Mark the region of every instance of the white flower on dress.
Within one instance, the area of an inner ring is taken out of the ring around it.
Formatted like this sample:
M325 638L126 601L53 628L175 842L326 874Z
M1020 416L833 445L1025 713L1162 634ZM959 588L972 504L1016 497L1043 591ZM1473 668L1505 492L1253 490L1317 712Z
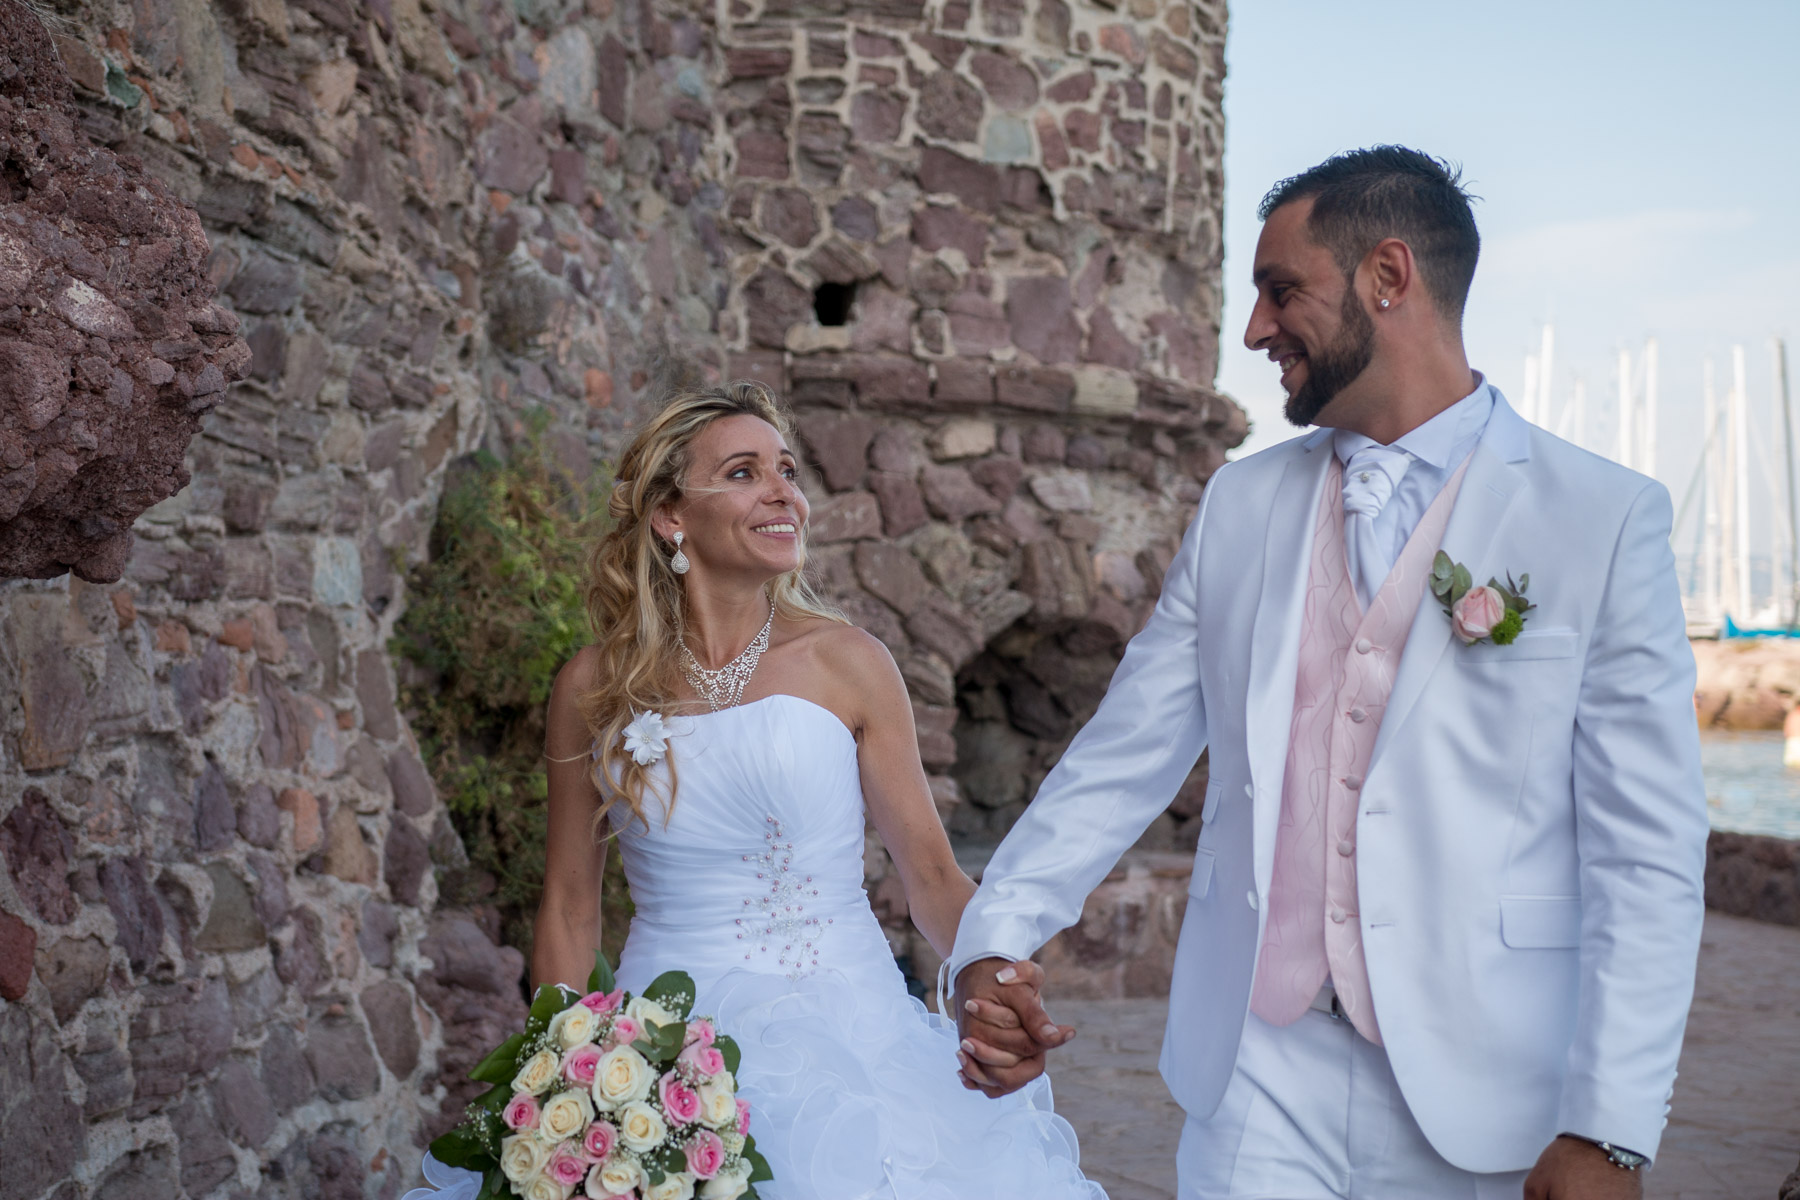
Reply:
M623 730L625 749L639 766L651 765L661 760L666 754L669 731L661 714L654 711L646 711L634 715L634 719Z

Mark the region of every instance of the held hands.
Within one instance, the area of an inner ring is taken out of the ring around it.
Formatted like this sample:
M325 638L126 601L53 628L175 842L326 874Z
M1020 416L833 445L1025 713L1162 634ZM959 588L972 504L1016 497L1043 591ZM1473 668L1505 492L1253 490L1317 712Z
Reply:
M961 1043L958 1058L963 1085L993 1098L1009 1094L1044 1073L1046 1052L1075 1038L1075 1028L1055 1025L1041 1005L1042 969L1032 961L1010 962L1000 958L983 958L965 966L956 978L953 1005Z
M1606 1153L1591 1143L1567 1136L1559 1136L1544 1151L1524 1183L1524 1200L1642 1200L1642 1172L1621 1169L1608 1160Z

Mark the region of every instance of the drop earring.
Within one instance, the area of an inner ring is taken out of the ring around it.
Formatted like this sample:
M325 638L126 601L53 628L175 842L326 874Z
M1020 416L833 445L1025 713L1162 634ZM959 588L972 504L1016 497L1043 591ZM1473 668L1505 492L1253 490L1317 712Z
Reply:
M670 560L670 569L678 575L685 575L690 569L691 563L681 548L684 538L684 533L676 532L673 537L675 552Z

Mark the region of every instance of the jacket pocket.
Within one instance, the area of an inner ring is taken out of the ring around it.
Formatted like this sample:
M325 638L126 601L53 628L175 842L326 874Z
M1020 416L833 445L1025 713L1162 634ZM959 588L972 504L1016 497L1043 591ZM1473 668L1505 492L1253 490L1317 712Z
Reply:
M1508 946L1516 949L1573 948L1579 944L1582 918L1582 903L1579 897L1516 895L1500 897L1502 941Z
M1567 627L1533 629L1526 627L1508 646L1484 642L1459 647L1459 653L1467 660L1477 662L1514 662L1571 657L1576 653L1579 640L1578 631Z
M1197 851L1188 891L1191 899L1204 899L1209 890L1215 861L1215 852L1202 849Z

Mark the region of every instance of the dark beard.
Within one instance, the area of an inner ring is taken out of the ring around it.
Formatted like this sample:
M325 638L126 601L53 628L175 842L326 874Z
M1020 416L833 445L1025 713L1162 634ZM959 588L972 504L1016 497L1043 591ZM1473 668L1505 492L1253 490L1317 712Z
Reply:
M1354 287L1347 290L1340 310L1342 322L1339 335L1328 345L1307 355L1308 376L1305 382L1286 402L1283 415L1294 425L1303 428L1313 425L1319 413L1345 388L1355 381L1371 362L1374 351L1374 323L1357 298Z

